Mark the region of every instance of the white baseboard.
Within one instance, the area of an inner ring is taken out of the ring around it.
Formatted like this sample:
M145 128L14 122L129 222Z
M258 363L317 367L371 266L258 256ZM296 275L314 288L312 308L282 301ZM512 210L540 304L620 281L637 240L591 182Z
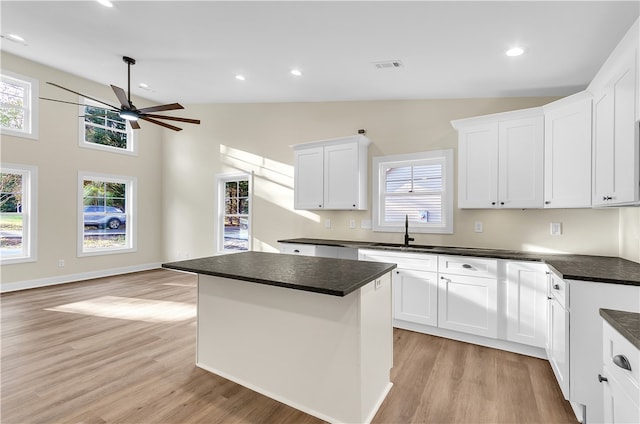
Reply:
M162 263L152 263L125 267L108 269L83 273L63 275L59 276L5 283L0 283L0 293L43 287L80 281L85 280L143 271L160 268Z

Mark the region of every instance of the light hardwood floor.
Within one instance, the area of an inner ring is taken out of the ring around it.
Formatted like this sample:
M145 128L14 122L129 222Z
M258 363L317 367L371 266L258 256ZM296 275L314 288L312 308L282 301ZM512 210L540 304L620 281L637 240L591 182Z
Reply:
M0 420L3 424L34 423L267 423L321 423L317 419L194 366L196 276L165 270L143 272L5 294L1 298L1 389ZM543 360L397 329L394 333L394 367L392 373L393 388L375 418L375 423L576 423L570 407L563 399L548 363Z

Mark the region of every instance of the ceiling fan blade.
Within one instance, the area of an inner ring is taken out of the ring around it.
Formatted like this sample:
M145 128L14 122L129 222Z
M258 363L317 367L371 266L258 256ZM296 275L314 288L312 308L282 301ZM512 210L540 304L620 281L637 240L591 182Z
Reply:
M41 97L38 99L44 100L57 102L62 103L75 105L82 106L89 106L91 105L82 104L74 102L66 101L55 99ZM111 110L115 112L117 112L120 110L113 108L115 109L108 109L106 110Z
M140 124L139 126L138 122L134 121L128 121L132 128L133 129L140 129Z
M128 99L126 94L122 88L112 85L111 86L111 87L120 103L121 103L122 107L127 109L131 108L130 103Z
M140 119L156 124L175 131L180 131L183 129L178 127L162 122L156 120L145 116L141 116Z
M194 119L185 118L170 116L159 115L153 114L143 114L144 117L147 117L159 119L163 119L182 122L196 124L200 124L200 120Z
M80 96L108 106L115 110L119 110L120 109L110 104L94 98L88 96L78 92L74 91L51 82L47 82L47 84L49 84L64 90L75 94Z
M173 104L168 104L155 106L139 109L138 110L139 113L146 113L160 111L164 111L180 109L184 109L184 107L178 103L171 103Z

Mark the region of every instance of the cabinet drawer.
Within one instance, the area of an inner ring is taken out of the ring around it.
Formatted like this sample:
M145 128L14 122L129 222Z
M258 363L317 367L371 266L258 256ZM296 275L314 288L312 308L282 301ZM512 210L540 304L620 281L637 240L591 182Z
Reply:
M367 261L374 261L379 262L394 263L398 265L398 268L432 272L437 272L438 268L438 255L397 252L391 252L380 250L370 249L359 249L359 259Z
M549 272L549 284L548 291L549 295L557 299L563 308L567 309L569 304L568 300L569 300L567 283L561 278L552 272Z
M317 246L313 245L302 244L288 243L280 243L280 249L281 253L288 254L293 254L307 256L316 256Z
M450 256L440 255L438 267L440 273L445 273L459 275L464 275L480 277L497 278L497 260L493 259L485 259L473 257L455 256Z
M637 396L640 384L640 351L630 342L626 339L607 322L603 320L603 349L602 356L604 365L622 386L626 392L634 391ZM631 370L627 370L621 367L613 361L616 356L624 357L630 366Z

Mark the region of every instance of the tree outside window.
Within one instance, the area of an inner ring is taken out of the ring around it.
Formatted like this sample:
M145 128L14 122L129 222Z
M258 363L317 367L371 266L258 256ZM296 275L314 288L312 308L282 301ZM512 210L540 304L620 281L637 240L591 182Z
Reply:
M220 179L219 186L222 193L220 209L222 210L221 219L222 226L221 231L221 250L226 251L243 251L250 250L250 185L249 176L245 175L241 176L227 176Z
M107 109L88 99L84 99L84 106L80 107L81 120L80 133L80 146L85 147L124 153L134 153L133 131L127 125L126 120L120 117L117 112Z
M31 261L36 261L35 236L36 219L35 212L37 168L32 166L3 163L0 172L0 257L3 264Z
M3 134L25 138L37 139L38 135L38 127L37 123L38 111L38 81L32 78L16 74L6 71L2 71L0 78L0 130Z

